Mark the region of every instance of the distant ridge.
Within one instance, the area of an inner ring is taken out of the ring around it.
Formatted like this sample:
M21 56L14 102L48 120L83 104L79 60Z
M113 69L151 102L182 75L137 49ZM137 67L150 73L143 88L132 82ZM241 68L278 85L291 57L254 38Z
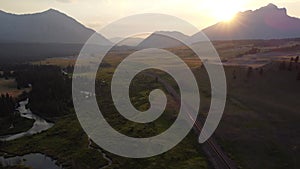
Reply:
M209 27L202 30L211 40L234 40L257 39L275 39L296 38L300 37L300 19L298 18L288 16L286 8L279 8L273 4L269 4L266 6L261 8L254 11L247 11L238 13L234 19L230 22L220 22L214 25ZM190 37L196 40L199 33Z
M3 11L0 11L0 43L70 43L81 44L85 43L88 38L96 32L84 26L74 19L70 17L65 14L53 9L48 10L40 13L30 14L25 14L19 15L7 13ZM104 46L112 43L104 37L98 33L99 38Z
M120 37L117 37L109 39L110 41L114 43L119 43L116 45L121 46L136 46L144 40L143 38L134 37L126 38L125 39Z
M158 31L153 33L143 41L137 46L138 49L149 48L169 48L183 45L184 44L178 41L179 40L184 41L184 42L188 41L189 37L189 36L183 34L183 33L175 31Z

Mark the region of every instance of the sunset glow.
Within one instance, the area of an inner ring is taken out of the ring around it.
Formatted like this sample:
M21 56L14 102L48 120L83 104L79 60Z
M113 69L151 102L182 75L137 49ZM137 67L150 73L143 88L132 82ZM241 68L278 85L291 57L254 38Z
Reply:
M206 1L205 6L208 10L209 15L218 21L225 21L227 22L232 20L238 12L239 12L246 6L247 2L248 1L234 1L230 0L224 1L214 0L216 1Z
M223 12L219 12L215 14L216 19L220 21L222 21L229 22L233 20L236 14L236 12L229 11L225 11Z
M238 1L234 0L155 0L151 1L129 0L116 1L112 0L87 0L83 1L79 0L61 0L45 1L28 0L24 1L12 0L2 0L1 3L0 10L11 13L24 14L42 12L52 8L62 12L78 21L88 27L97 30L110 23L123 17L143 13L161 13L175 16L185 20L196 26L200 30L221 21L232 22L234 17L238 12L242 12L246 10L255 10L270 3L274 3L279 7L287 7L290 15L296 17L300 16L299 8L298 7L300 3L293 0L282 1L276 0L263 1L259 0L242 0ZM190 35L194 34L195 32L186 31L185 34Z

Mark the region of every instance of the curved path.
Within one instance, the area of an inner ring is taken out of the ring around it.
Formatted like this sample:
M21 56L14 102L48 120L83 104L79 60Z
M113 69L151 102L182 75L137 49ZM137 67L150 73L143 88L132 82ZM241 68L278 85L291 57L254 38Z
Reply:
M88 139L89 142L88 147L88 148L96 150L100 153L101 153L104 159L108 161L108 164L100 168L100 169L104 169L112 165L112 160L104 153L103 152L101 149L93 147L92 145L92 141L89 137Z

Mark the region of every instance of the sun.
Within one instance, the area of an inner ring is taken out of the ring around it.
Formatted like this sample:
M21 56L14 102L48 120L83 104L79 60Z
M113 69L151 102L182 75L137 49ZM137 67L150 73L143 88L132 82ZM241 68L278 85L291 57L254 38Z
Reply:
M223 7L220 5L221 6L216 6L214 11L213 12L214 17L218 20L221 21L227 22L232 21L237 13L238 13L238 9L237 9L233 6L231 7L227 6L228 7Z
M228 11L220 11L216 13L215 16L218 21L229 22L233 20L236 14L236 12Z
M248 0L241 1L231 0L205 0L203 1L205 2L200 4L211 17L215 18L215 20L219 21L223 21L228 22L233 20L238 12L242 10Z

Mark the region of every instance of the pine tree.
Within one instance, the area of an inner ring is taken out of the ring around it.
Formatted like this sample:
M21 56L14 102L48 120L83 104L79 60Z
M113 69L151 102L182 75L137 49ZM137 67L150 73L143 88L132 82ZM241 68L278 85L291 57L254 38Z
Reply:
M263 75L264 71L262 67L259 72L260 75Z
M253 69L252 67L249 67L247 72L247 76L248 78L252 75Z
M236 74L236 70L234 70L233 73L233 79L236 79L237 78Z
M295 63L298 63L299 59L299 57L298 55L295 59Z

